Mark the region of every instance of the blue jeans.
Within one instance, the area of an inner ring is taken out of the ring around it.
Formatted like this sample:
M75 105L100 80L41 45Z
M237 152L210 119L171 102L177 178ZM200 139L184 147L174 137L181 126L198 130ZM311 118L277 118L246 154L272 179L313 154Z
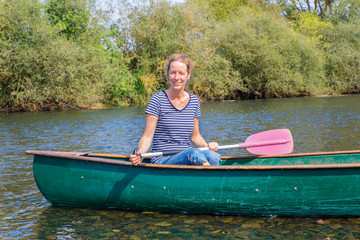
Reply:
M158 164L169 164L190 165L203 165L204 162L207 161L212 165L218 166L220 161L220 154L214 151L210 150L205 150L203 151L196 148L189 148L175 155L169 156L165 156L160 158L153 163Z

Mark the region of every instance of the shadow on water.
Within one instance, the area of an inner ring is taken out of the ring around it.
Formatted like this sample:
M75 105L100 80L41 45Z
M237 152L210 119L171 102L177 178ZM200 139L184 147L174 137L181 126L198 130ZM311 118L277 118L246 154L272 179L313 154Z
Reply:
M25 150L49 150L129 154L137 144L145 125L145 108L119 108L110 109L61 112L0 114L0 140L2 157L0 159L0 239L7 239L182 239L327 239L360 239L359 227L360 218L328 218L324 219L312 218L250 217L232 216L194 215L146 212L141 213L112 210L73 209L51 207L38 190L33 178L32 169L32 157L25 154ZM219 102L203 103L200 130L207 141L217 141L221 145L243 142L248 136L261 131L280 128L289 128L294 136L295 153L304 152L355 150L360 147L360 95L334 97L278 99L232 102ZM220 152L223 155L249 155L245 150L229 150Z

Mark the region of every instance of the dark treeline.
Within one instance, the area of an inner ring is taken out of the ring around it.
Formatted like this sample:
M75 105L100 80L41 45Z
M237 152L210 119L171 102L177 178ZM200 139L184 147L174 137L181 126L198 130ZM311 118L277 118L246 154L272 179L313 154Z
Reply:
M164 65L168 56L176 51L186 54L196 63L195 71L188 90L199 96L203 101L214 100L247 99L306 96L322 94L347 94L360 92L360 1L356 0L288 0L267 1L263 0L189 0L177 6L166 1L147 1L134 6L125 1L110 1L108 9L99 9L96 0L1 0L0 8L0 111L31 111L108 106L144 105L153 93L165 88L168 82L164 74ZM118 13L114 16L114 5Z

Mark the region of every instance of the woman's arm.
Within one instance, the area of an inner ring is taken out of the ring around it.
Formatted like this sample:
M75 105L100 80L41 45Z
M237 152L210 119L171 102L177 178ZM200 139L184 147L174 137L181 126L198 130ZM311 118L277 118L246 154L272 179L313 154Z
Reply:
M137 165L142 162L142 160L140 156L141 153L146 153L149 149L151 145L155 131L157 125L158 117L155 116L150 114L147 114L146 120L146 124L144 132L138 144L138 146L136 154L132 154L130 155L130 159L134 165Z
M217 151L218 149L218 144L215 142L211 142L208 144L201 135L199 129L199 118L194 118L194 128L192 133L191 140L196 147L209 147L210 151L211 150Z

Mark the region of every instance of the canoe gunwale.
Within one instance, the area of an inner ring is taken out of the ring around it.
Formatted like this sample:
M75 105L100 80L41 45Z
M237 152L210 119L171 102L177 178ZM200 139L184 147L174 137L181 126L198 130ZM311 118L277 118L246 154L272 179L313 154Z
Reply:
M126 159L130 157L124 155L106 154L87 153L69 152L43 151L31 150L27 150L27 154L50 157L70 159L74 160L110 164L127 166L132 167L160 168L164 169L205 170L217 171L225 170L229 171L230 170L242 171L251 170L291 170L324 169L337 169L356 168L360 168L360 163L350 163L328 164L310 164L288 165L242 165L230 166L226 165L220 166L206 166L184 165L153 164L146 163L142 163L137 166L133 166L131 162L107 159L104 157ZM284 158L310 156L330 155L351 154L360 154L360 150L355 150L351 151L322 152L310 153L299 153L295 154L273 155L249 156L234 156L222 157L223 160L240 159L274 158Z

